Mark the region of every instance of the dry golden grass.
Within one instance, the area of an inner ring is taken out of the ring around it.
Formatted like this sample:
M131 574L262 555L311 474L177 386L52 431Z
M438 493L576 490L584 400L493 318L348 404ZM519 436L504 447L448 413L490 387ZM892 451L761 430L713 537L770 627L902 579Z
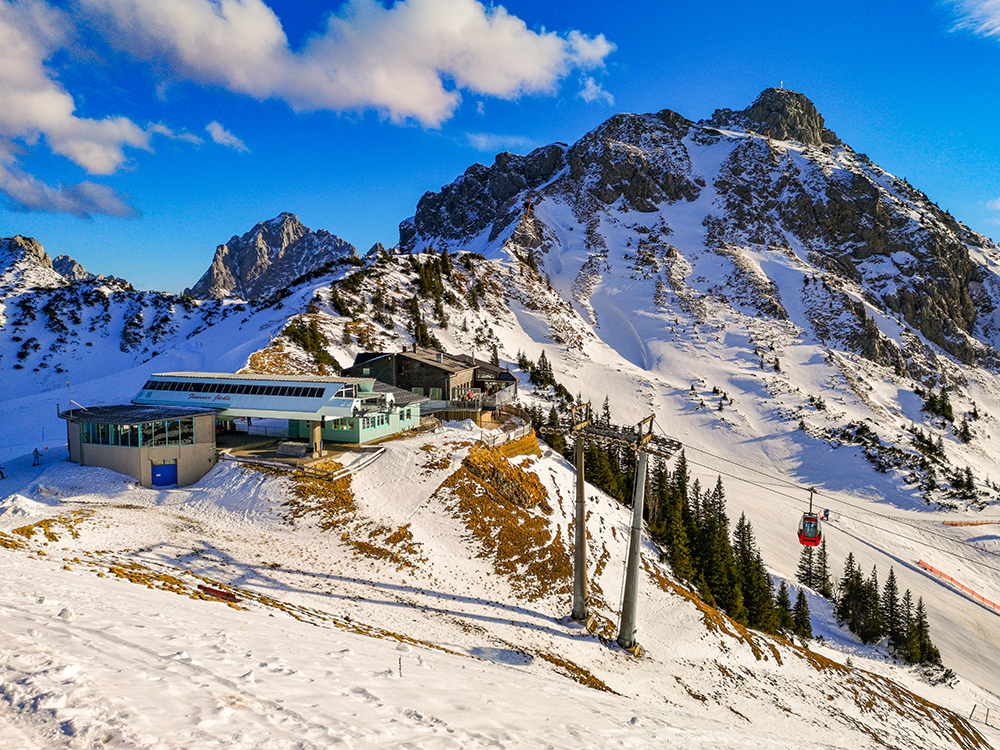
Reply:
M571 560L561 536L544 514L552 513L545 490L538 478L511 464L500 451L474 446L462 463L461 468L447 479L436 492L456 518L462 521L481 548L479 556L490 559L498 573L507 577L517 593L531 601L555 593L569 593L572 571Z
M280 339L274 341L265 348L251 354L245 367L239 371L239 374L277 374L281 375L302 374L307 374L302 368L300 363L295 361L284 348Z
M320 531L340 530L340 541L357 555L391 563L397 570L414 566L425 559L420 556L419 544L414 542L408 525L395 530L383 525L374 525L357 517L357 507L351 486L352 480L349 474L333 479L303 475L290 475L289 500L283 505L289 510L285 520L293 521L316 515ZM314 466L316 470L334 473L343 469L342 465L335 461L324 461ZM383 538L383 546L377 543L379 537Z
M618 693L605 684L603 681L581 666L550 653L542 651L537 651L536 654L541 658L556 666L560 670L567 676L584 685L596 689L618 695Z
M674 582L656 566L643 557L643 567L662 590L674 593L692 602L700 611L708 629L718 631L748 645L757 659L767 660L769 652L778 665L782 664L778 643L805 661L817 671L834 673L838 684L851 694L856 706L866 713L876 714L882 721L893 721L894 715L926 725L933 723L936 733L948 738L965 750L984 750L991 747L972 725L960 715L926 700L888 679L855 667L848 667L781 639L769 636L747 629L724 614L705 604L693 593ZM831 709L840 718L884 745L875 729L840 711ZM720 672L731 679L734 675L719 665ZM692 696L701 701L705 698L688 690Z
M61 515L53 519L45 519L29 525L13 529L12 533L31 539L37 530L41 530L49 542L59 541L59 537L53 527L62 526L68 531L74 539L79 537L79 533L76 527L80 523L94 514L92 510L77 510L67 514Z
M502 454L509 458L521 455L532 455L538 457L542 456L539 448L536 433L532 430L529 434L519 440L504 444L498 447Z
M0 531L0 547L8 549L17 549L22 548L25 546L16 539L7 535Z

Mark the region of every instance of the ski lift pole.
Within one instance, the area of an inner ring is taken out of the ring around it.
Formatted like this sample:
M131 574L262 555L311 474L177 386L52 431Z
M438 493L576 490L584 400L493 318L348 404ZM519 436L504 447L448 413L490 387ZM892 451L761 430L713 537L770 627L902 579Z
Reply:
M586 544L585 521L585 427L590 424L590 402L572 407L572 429L576 439L576 470L577 476L576 487L574 553L574 578L572 619L579 622L587 622L589 618L586 591ZM582 418L578 416L582 411Z
M623 649L636 649L635 634L639 568L640 561L643 512L647 465L647 453L642 449L652 436L653 415L638 424L639 441L637 447L638 452L633 499L633 516L626 570L626 579L622 607L622 612L617 643ZM643 428L648 423L649 431L644 433Z

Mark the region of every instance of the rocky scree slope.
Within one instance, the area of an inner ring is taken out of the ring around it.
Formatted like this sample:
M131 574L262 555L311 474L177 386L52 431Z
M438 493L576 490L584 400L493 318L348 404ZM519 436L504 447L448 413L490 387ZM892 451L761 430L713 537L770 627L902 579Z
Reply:
M211 265L195 285L184 292L200 299L215 299L234 297L249 300L267 298L288 287L293 281L310 272L340 263L348 263L357 259L357 251L351 244L324 230L313 231L302 224L294 214L285 212L270 220L257 223L250 231L240 236L234 236L226 243L218 246Z

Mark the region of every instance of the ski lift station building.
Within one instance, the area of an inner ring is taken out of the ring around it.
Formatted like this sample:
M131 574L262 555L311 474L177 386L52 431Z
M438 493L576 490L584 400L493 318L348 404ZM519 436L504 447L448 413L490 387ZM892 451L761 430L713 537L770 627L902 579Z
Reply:
M129 405L72 408L59 414L67 423L70 460L85 465L104 467L136 478L144 487L183 486L199 481L216 463L216 425L243 418L287 420L289 438L306 438L310 456L321 456L323 440L338 443L366 443L419 425L421 397L370 378L178 372L153 374Z

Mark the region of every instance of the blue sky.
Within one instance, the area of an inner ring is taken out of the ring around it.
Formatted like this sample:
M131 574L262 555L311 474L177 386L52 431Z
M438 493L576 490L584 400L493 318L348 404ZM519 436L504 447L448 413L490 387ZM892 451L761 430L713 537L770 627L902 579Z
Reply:
M571 143L614 113L672 109L693 120L708 117L716 107L745 108L763 88L780 85L807 94L842 140L914 185L975 230L1000 240L1000 96L1000 5L994 0L903 0L779 3L657 1L621 3L521 1L485 6L473 0L354 0L344 3L310 0L0 0L0 236L33 235L52 255L69 254L91 271L122 276L140 288L178 291L194 283L210 263L216 245L287 209L310 227L327 229L366 251L373 243L396 244L398 222L412 214L419 196L450 181L474 162L490 163L498 150L519 152L555 141Z

